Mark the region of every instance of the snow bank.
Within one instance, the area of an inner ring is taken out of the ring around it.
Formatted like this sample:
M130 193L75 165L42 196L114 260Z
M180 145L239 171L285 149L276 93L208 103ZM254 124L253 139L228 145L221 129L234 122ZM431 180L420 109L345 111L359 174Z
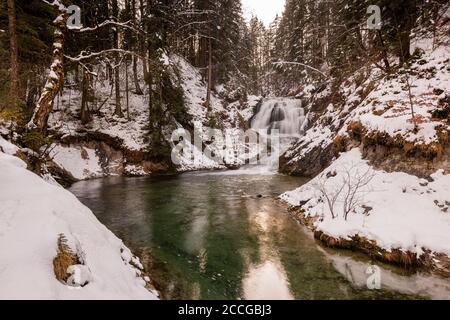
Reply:
M209 158L195 146L190 143L189 142L185 148L193 150L191 155L182 153L178 155L177 159L179 163L177 167L179 172L197 171L204 170L216 170L227 169L224 165L219 163L214 160Z
M80 180L102 177L103 173L98 156L96 154L95 150L83 147L66 147L56 144L50 153L50 155L56 164L70 173L75 179Z
M13 155L20 150L19 149L19 148L8 141L4 139L0 136L0 152L3 152L9 155Z
M439 253L450 255L450 175L444 175L441 170L432 175L432 182L414 176L399 172L389 173L382 171L376 171L362 158L360 150L355 148L340 157L320 175L308 183L297 189L284 194L280 197L292 206L301 206L306 212L307 216L316 217L315 228L333 237L348 239L355 235L376 241L380 247L387 250L398 249L415 253L421 254L424 248ZM353 187L358 181L358 177L365 178L367 183L357 190L351 211L348 215L348 220L344 220L344 202L347 195L348 185L345 181L351 179ZM336 198L334 206L328 204L325 194L332 200ZM337 217L333 220L330 208L333 208L334 213Z
M122 242L97 220L90 210L79 202L73 194L59 187L50 184L25 169L26 165L20 159L0 152L0 299L157 299L156 294L145 289L146 282L140 276L139 264ZM64 234L71 249L83 260L83 277L91 280L87 285L79 289L71 288L57 280L54 274L52 262L57 254L57 241L59 234Z

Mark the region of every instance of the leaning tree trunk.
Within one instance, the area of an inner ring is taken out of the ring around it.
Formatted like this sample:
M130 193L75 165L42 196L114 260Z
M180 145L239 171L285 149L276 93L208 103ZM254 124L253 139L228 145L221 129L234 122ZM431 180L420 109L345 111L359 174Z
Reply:
M68 16L65 8L56 5L59 14L53 23L55 27L53 47L52 63L46 83L36 106L33 116L27 126L27 130L34 130L45 131L47 126L47 122L49 115L53 109L53 102L57 94L63 85L64 79L63 65L64 57L64 36L67 29L67 22Z

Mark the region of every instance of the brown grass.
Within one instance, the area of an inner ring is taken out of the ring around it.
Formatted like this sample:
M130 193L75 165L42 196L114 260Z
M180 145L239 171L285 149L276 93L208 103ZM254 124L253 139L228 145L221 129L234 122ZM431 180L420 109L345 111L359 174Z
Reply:
M348 124L347 129L347 130L351 138L357 141L362 141L362 139L364 136L366 132L366 130L360 121L352 121Z
M375 260L399 266L405 269L412 270L417 270L432 271L444 277L450 278L450 259L444 254L434 253L424 248L424 253L419 256L415 253L408 251L405 252L398 249L392 249L390 252L379 247L376 242L360 236L356 235L349 239L337 238L328 235L323 232L316 229L315 224L318 217L313 217L307 216L304 210L300 207L289 207L288 212L294 219L311 230L314 234L314 238L318 240L322 244L327 247L361 252Z
M356 121L348 124L347 132L352 139L356 141L361 142L364 148L380 146L399 149L408 157L420 157L430 161L439 158L444 154L445 148L449 141L449 135L447 130L443 129L437 130L438 140L437 142L433 142L429 144L418 144L405 140L400 134L394 137L384 132L375 131L368 133L365 127L360 122Z
M333 143L333 152L336 157L339 153L345 152L347 148L347 144L348 142L346 138L340 135L337 135L334 140Z
M66 282L70 276L67 272L68 268L73 265L79 264L78 258L70 249L67 244L67 240L64 234L60 234L58 238L57 243L58 251L56 256L53 261L54 272L56 277L59 281Z

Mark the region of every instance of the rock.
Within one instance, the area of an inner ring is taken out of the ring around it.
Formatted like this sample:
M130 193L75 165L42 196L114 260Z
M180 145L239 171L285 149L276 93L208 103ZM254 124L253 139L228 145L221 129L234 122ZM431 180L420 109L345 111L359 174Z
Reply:
M280 172L286 174L297 176L309 177L313 177L320 173L321 171L329 165L334 157L333 149L333 145L332 143L325 147L319 146L314 148L309 152L301 157L297 158L294 160L285 154L280 157Z
M443 92L444 94L444 90L443 90L439 88L435 88L433 91L434 94L438 96L440 96Z

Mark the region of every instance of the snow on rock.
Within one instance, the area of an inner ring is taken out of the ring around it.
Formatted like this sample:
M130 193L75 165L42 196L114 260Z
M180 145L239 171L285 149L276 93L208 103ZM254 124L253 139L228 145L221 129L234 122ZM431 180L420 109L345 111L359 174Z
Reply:
M19 148L8 141L4 139L0 136L0 152L3 152L7 154L12 155L16 154L19 150Z
M368 162L362 159L360 150L356 148L343 154L329 167L313 180L297 189L283 194L281 198L293 206L299 206L304 209L307 216L317 218L315 225L317 229L333 237L348 239L355 235L376 241L380 247L387 250L400 249L420 254L424 248L440 253L450 255L450 175L444 175L441 170L433 174L431 182L409 174L397 172L389 173L372 169ZM349 185L355 186L359 180L364 180L368 183L361 183L361 188L352 188L357 190L347 221L344 218L344 203ZM329 205L326 196L332 201L336 198L335 205ZM332 219L331 207L336 218ZM351 180L350 184L344 182Z
M77 146L78 147L68 147L57 144L54 145L50 154L56 164L70 173L76 180L85 180L85 179L102 177L103 174L99 159L94 149Z
M124 173L131 176L143 176L149 173L147 171L146 172L143 166L131 164L127 164L124 168Z
M20 159L0 152L0 299L157 299L157 295L145 289L146 281L137 275L136 263L122 258L122 252L130 252L120 240L98 221L90 210L78 201L74 195L60 187L49 184L36 175L25 169L26 165ZM55 276L52 262L57 254L57 241L60 234L64 234L70 247L82 260L81 272L80 276L87 285L76 289L58 281Z
M177 167L179 172L183 172L203 170L214 170L227 169L224 165L217 162L215 160L208 157L196 147L190 143L186 142L187 143L186 148L187 150L191 150L191 152L184 153L180 153L176 158L178 163L179 163Z

